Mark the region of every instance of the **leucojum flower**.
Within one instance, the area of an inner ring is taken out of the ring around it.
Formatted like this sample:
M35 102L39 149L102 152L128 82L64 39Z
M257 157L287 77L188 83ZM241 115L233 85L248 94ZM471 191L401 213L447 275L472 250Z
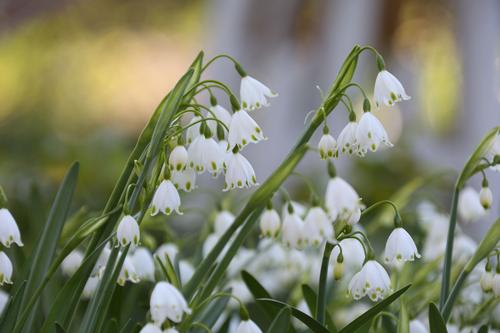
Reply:
M369 110L365 110L360 120L356 129L356 141L359 146L359 152L364 155L369 151L375 152L379 148L381 144L383 144L389 147L393 146L388 137L387 133L385 129L381 123Z
M121 246L126 246L131 243L135 246L139 244L140 237L140 233L139 226L135 218L130 215L125 215L122 219L119 224L116 232L117 238Z
M151 204L152 208L152 212L151 215L155 215L162 211L163 214L170 215L173 211L177 212L177 214L182 215L180 208L181 202L179 194L176 188L170 179L162 180L155 193Z
M238 147L234 147L231 155L227 161L227 170L225 176L225 185L223 191L228 191L237 188L247 188L253 186L258 185L253 167L247 159L243 155L239 153Z
M156 284L151 295L150 302L150 310L152 319L157 325L161 325L167 318L176 323L180 323L184 314L190 314L191 310L188 306L186 301L181 293L170 283L163 281Z
M233 114L229 128L228 139L229 149L233 149L237 146L241 149L250 143L257 143L262 140L265 140L262 130L258 124L251 118L245 110L240 109L236 109Z
M269 104L267 98L277 97L277 93L272 92L268 87L259 81L248 75L239 64L236 64L236 69L242 78L240 88L240 96L243 109L252 110L257 109L263 106L268 106Z
M168 164L171 170L182 171L186 166L188 162L188 153L186 149L183 145L177 145L172 151L169 156L169 159Z
M23 246L21 239L20 232L16 222L9 210L5 208L0 208L0 241L4 246L9 248L13 242L19 246Z
M268 206L264 211L261 216L260 221L260 227L262 236L267 237L276 237L279 232L281 226L281 222L280 217L277 211L268 205Z
M388 264L392 264L397 266L407 261L412 261L421 257L413 240L409 233L401 227L396 227L391 233L387 240L385 248L384 261Z
M4 284L11 284L12 282L12 277L13 267L11 262L7 255L2 251L0 251L0 287Z
M392 106L397 102L404 100L408 100L411 98L406 94L405 90L399 80L392 74L385 69L381 69L377 76L375 83L374 92L374 97L377 107L380 107L381 105Z
M319 142L318 147L321 159L327 159L335 157L337 154L337 143L335 139L329 134L329 130L328 126L325 125L323 129L323 134Z
M341 220L346 222L351 225L353 225L359 221L362 207L361 199L352 186L340 177L335 176L328 181L325 199L325 204L329 215L332 220Z
M372 301L377 301L384 298L391 290L390 279L388 274L384 267L374 260L366 261L361 270L353 276L348 286L349 292L356 301L367 295Z
M236 333L262 333L262 331L252 320L248 319L249 320L245 320L241 321L236 330Z
M304 223L298 214L295 212L291 203L288 203L288 213L284 216L283 220L282 231L282 235L281 235L283 243L289 247L297 248L301 248L304 244Z
M359 148L359 145L357 140L356 135L358 124L356 121L355 114L351 111L352 116L347 124L340 133L337 140L338 152L343 154L350 155L356 154L360 156L363 155Z

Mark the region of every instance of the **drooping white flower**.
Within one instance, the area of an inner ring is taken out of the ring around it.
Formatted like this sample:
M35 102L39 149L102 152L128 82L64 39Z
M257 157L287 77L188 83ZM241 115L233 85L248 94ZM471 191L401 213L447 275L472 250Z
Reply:
M409 233L405 229L398 227L393 230L387 240L385 248L384 261L388 264L392 264L397 265L407 261L412 261L421 257L413 240Z
M179 252L178 248L175 244L171 243L167 243L163 244L156 250L155 255L165 266L167 263L167 258L172 263L174 263Z
M340 241L339 244L342 249L345 270L350 274L360 270L362 266L365 259L365 253L363 247L358 240L351 238L347 238ZM337 259L340 253L338 246L335 246L332 252L331 259L331 263L335 266L337 263Z
M230 124L229 128L228 139L229 149L231 150L237 146L241 149L251 142L256 143L262 140L266 139L260 127L248 114L245 110L238 110L233 113Z
M413 320L409 322L409 332L412 333L428 333L428 331L426 327L420 320L416 319Z
M491 190L488 186L483 186L480 191L479 194L480 202L484 209L488 210L491 206L493 201L493 194Z
M181 200L178 192L175 186L171 180L167 179L162 181L156 190L151 203L152 210L151 214L152 216L157 215L160 211L164 214L169 215L174 211L180 215L184 214L180 211Z
M238 152L233 152L228 161L227 170L225 176L225 185L223 191L231 190L237 188L247 188L258 185L253 167L247 159L243 155Z
M393 75L386 70L383 70L378 73L375 83L374 92L374 98L377 106L384 104L388 106L393 106L397 102L410 99L410 96L407 95L402 85L398 79Z
M249 320L245 320L241 321L237 329L236 328L236 333L262 333L262 331L252 320L248 319Z
M382 143L389 147L393 146L389 139L384 127L378 119L370 112L364 112L358 124L356 131L356 139L359 146L359 150L360 154L365 154L369 150L375 152Z
M5 246L9 248L13 242L19 246L23 246L21 239L20 232L15 220L8 209L4 208L0 208L0 242Z
M252 295L250 291L248 289L245 283L240 279L233 279L228 283L228 287L231 288L231 292L233 296L237 297L238 299L244 303L246 303L252 300ZM230 308L239 308L239 304L236 300L232 299L231 299L228 304L229 309Z
M131 260L133 264L138 277L142 280L154 281L154 274L155 270L154 261L153 257L151 253L147 248L143 247L138 247L131 256Z
M325 198L325 205L332 220L342 220L347 222L352 225L359 221L360 209L362 206L360 197L351 185L341 178L337 176L330 179L328 183Z
M183 295L170 283L163 281L156 284L151 295L150 302L150 310L152 319L157 325L161 325L167 318L173 322L178 323L181 321L184 314L190 314L191 312Z
M267 237L276 237L280 229L281 225L280 217L276 210L270 208L266 208L262 214L260 220L260 227L262 236Z
M69 253L68 256L62 261L61 266L61 268L63 273L68 276L71 276L77 271L81 264L84 258L84 255L80 250L76 249Z
M229 128L231 120L231 115L229 111L223 107L218 104L215 105L210 107L209 110L212 112L207 114L208 119L209 118L213 118L215 116L218 120ZM217 128L218 122L214 120L208 120L207 124L212 132L213 133L217 133ZM224 131L226 132L225 128Z
M139 333L163 333L161 329L157 326L151 323L148 323L141 329Z
M185 168L188 162L188 153L186 149L183 145L177 145L172 151L169 156L169 160L168 163L171 170L181 171Z
M222 210L224 211L219 211L216 215L214 223L214 230L217 235L222 236L235 220L235 216L230 212L226 210Z
M483 273L482 274L480 280L480 285L483 291L485 292L489 292L493 290L494 278L495 274L492 272L491 267L487 267Z
M310 209L305 217L303 230L304 236L306 242L312 245L317 246L321 243L326 239L330 240L333 236L333 226L328 217L325 211L319 206L315 206Z
M465 264L474 254L478 246L476 241L470 237L462 233L456 236L455 238L453 254L453 261Z
M139 244L140 237L140 233L139 226L135 218L130 215L125 215L121 220L117 228L116 234L119 242L121 246L126 246L131 243L135 246Z
M189 161L189 167L193 169L200 174L208 170L214 177L222 171L225 158L225 155L216 141L212 137L208 137L203 134L195 139L188 149Z
M120 286L124 286L127 280L133 283L137 283L141 280L140 279L135 269L135 267L132 261L128 255L125 258L118 277L117 282Z
M0 315L2 314L4 309L8 302L10 297L8 296L10 295L5 292L6 291L0 290Z
M229 146L228 142L225 140L220 140L218 143L220 148L223 153L224 157L224 163L223 161L224 171L228 170L227 169L228 163L229 158L232 156L232 152L228 150L228 146Z
M2 251L0 251L0 287L4 284L11 284L12 282L12 277L13 267L11 262L7 255Z
M337 153L337 143L335 139L328 133L324 133L326 134L323 134L319 142L318 146L319 152L321 159L329 159L335 157Z
M363 155L359 149L359 145L357 140L356 135L358 124L354 121L349 121L347 125L343 129L340 133L337 140L338 151L344 154L350 155L354 154Z
M475 222L480 218L485 215L486 211L481 204L479 195L476 190L471 187L465 187L461 192L459 197L458 206L458 212L460 216L464 222Z
M297 248L301 248L304 244L305 239L304 230L304 223L300 217L294 212L289 212L291 213L285 215L283 220L282 231L281 237L284 244L289 247Z
M200 129L202 122L199 121L203 119L199 116L194 116L191 120L188 125L189 126L187 130L186 131L186 136L187 144L191 144L199 135L200 137Z
M296 201L291 200L290 199L289 204L291 204L293 209L293 212L299 216L299 217L304 218L307 211L307 207L304 205ZM289 212L288 205L283 205L282 208L281 214L282 216L282 220Z
M183 285L187 283L190 280L194 273L194 267L188 262L184 260L180 260L182 261L179 261L179 273L181 282Z
M361 270L353 276L348 286L349 292L353 299L358 300L367 295L372 301L377 301L384 298L391 290L390 279L388 274L384 267L374 260L368 260L363 266Z
M82 298L87 299L89 299L94 294L97 289L100 279L98 276L91 276L87 281L82 292Z
M171 178L172 183L176 186L177 189L182 190L186 192L190 192L192 190L196 188L196 173L193 169L186 168L185 170L181 171L172 171Z
M272 92L268 87L259 81L254 78L247 75L242 78L240 88L240 97L243 109L252 110L257 109L263 106L268 106L269 104L267 98L277 97L277 94Z

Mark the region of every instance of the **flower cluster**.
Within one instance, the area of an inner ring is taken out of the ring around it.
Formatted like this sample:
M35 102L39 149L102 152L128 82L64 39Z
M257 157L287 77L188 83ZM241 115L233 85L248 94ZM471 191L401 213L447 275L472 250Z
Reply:
M14 218L8 209L4 208L0 208L0 241L3 246L10 248L13 243L19 246L23 246L21 239L20 232L16 222ZM4 284L11 284L12 282L13 265L6 253L0 250L0 287Z

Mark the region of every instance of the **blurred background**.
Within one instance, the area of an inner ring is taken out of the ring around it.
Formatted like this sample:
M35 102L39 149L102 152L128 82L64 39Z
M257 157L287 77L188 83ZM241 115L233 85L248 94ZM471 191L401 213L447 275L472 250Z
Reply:
M174 84L201 49L210 57L221 52L237 57L251 75L263 81L279 94L270 107L255 114L269 140L246 150L261 183L284 157L303 128L306 114L321 103L321 94L317 86L326 91L343 60L354 44L371 44L385 57L387 66L402 82L412 99L390 110L377 111L395 145L393 149L359 158L342 158L337 162L338 174L352 182L367 204L386 198L416 176L448 171L436 178L442 186L442 195L436 194L436 202L447 208L455 175L487 130L500 123L500 2L496 0L466 1L406 0L310 0L213 0L141 1L119 0L68 0L58 1L0 0L0 184L4 186L21 229L34 234L44 220L57 186L71 161L81 161L81 174L75 206L85 205L91 210L102 208L141 129L163 96ZM362 58L355 79L371 94L376 72L375 59L367 52ZM230 63L222 61L211 67L210 75L228 83L238 92L239 78ZM324 164L314 157L301 164L300 171L307 175L323 175L313 178L319 189L324 190L326 178ZM498 175L489 179L496 198L495 206L472 235L478 238L499 212L500 181ZM336 137L347 120L345 112L340 109L330 120L330 127ZM295 186L296 197L307 199L307 193L298 182ZM478 177L472 181L478 191L481 182Z

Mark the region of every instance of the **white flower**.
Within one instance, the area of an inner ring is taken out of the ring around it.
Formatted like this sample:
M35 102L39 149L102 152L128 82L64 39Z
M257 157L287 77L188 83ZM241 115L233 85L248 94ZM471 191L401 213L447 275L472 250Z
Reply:
M363 247L357 239L347 238L340 241L339 243L341 247L344 261L343 262L346 269L350 274L360 270L362 266L365 259L365 253ZM337 259L340 251L337 245L332 252L331 258L331 262L334 266L337 265Z
M493 195L491 190L487 185L486 187L482 187L479 193L480 202L484 209L486 209L486 210L490 208L493 200Z
M84 258L84 255L80 250L76 249L69 253L68 256L62 261L61 266L61 268L63 273L68 276L71 276L77 271L81 264Z
M157 326L156 326L153 324L149 323L143 327L140 331L139 333L163 333L161 329Z
M388 264L393 264L397 265L407 261L412 261L421 257L411 236L404 228L398 227L393 230L387 240L385 248L384 261Z
M154 281L154 274L155 270L154 261L153 257L151 253L147 248L143 247L138 247L131 256L131 260L133 264L138 277L143 280Z
M119 242L122 246L126 246L131 243L138 246L140 238L140 233L139 226L136 220L130 215L125 215L122 219L117 228L116 234Z
M235 333L262 333L262 331L252 320L248 319L248 320L241 321L238 327L237 328Z
M334 177L329 180L327 187L325 198L325 204L329 215L332 220L342 220L347 222L351 225L358 222L359 220L361 204L361 200L357 193L353 188L353 187L340 177Z
M265 140L262 130L256 122L250 117L246 111L242 110L238 110L233 113L231 121L229 128L228 138L229 148L231 151L236 145L241 149L251 142L256 143L262 140Z
M283 220L282 231L282 240L287 247L301 248L305 240L304 237L304 223L300 217L296 213L291 212L285 215Z
M388 274L384 267L374 260L368 260L363 266L361 270L353 276L349 284L348 288L351 295L355 300L358 300L367 295L372 301L377 301L384 298L391 290L390 283L390 279Z
M109 259L111 252L110 244L108 242L100 254L91 274L91 276L94 276L101 277L102 274L107 263Z
M194 116L191 120L188 125L189 126L187 130L186 131L186 139L188 144L191 144L199 135L200 137L200 127L202 122L199 121L203 119L199 116ZM195 125L191 125L195 123L197 123Z
M495 274L491 271L491 267L488 271L488 269L485 270L481 276L480 281L480 285L482 289L484 292L488 292L492 291L494 283L494 278Z
M494 275L493 280L493 284L492 289L496 297L500 297L500 274L497 268L497 271Z
M182 215L180 208L181 202L179 194L175 186L171 180L163 180L158 187L153 197L151 205L152 209L151 215L153 216L161 212L164 214L169 215L174 211L181 215Z
M163 244L156 250L155 255L165 266L167 263L167 258L169 259L171 263L174 263L177 255L179 251L177 246L175 244L169 243L165 243L167 244Z
M215 233L219 236L222 236L229 227L231 226L235 219L235 216L230 212L225 210L217 213L214 223L214 229Z
M218 143L220 148L223 153L224 157L223 165L224 167L224 171L228 170L227 169L228 161L231 156L232 156L232 152L228 150L228 148L229 144L224 140L220 140Z
M303 218L303 216L304 218L307 211L307 207L300 203L292 200L291 199L288 203L292 205L293 211L294 213ZM281 214L283 218L289 213L288 204L287 206L286 204L282 206L282 209Z
M409 322L409 333L428 333L428 331L426 327L420 320L416 319L413 320Z
M474 254L478 246L475 240L464 234L460 234L454 238L455 240L453 254L453 261L465 264Z
M133 283L138 283L140 280L133 263L129 256L126 256L118 277L117 282L120 286L124 286L126 281L129 281Z
M87 281L82 292L82 298L87 299L88 299L94 294L97 289L100 278L97 276L91 276Z
M260 108L262 106L268 106L269 104L267 98L277 97L277 94L272 92L269 88L257 80L247 75L242 78L240 88L240 98L242 103L242 107L245 109L251 110Z
M375 83L374 92L374 98L377 106L384 104L388 106L392 106L393 104L402 100L407 100L411 97L407 95L402 85L398 79L393 75L386 70L383 70L378 73Z
M326 133L327 134L323 134L319 142L318 147L321 159L327 159L335 157L337 153L337 143L333 137L330 134Z
M209 118L213 118L215 116L218 120L229 128L229 127L231 120L231 116L230 112L223 107L217 104L214 106L212 106L208 109L212 112L207 114L208 119ZM213 134L217 133L217 128L218 122L214 120L208 120L207 124L212 132ZM225 128L223 132L226 132Z
M0 291L0 314L2 314L4 309L8 302L10 297L5 291L1 290Z
M261 234L266 237L276 237L280 229L281 225L280 217L276 210L267 208L262 214L260 220L260 224Z
M2 208L0 211L0 242L5 246L9 248L13 242L19 246L23 246L23 243L22 243L19 229L13 217L8 209Z
M211 137L207 137L204 135L199 135L188 148L189 162L189 167L193 169L200 174L208 170L214 177L222 170L225 157L224 153L216 141Z
M195 188L196 188L196 173L194 170L186 168L185 170L181 171L172 171L171 178L172 183L176 186L177 189L182 190L186 192L189 192Z
M204 242L202 249L203 258L204 257L206 257L214 247L217 243L219 239L219 236L215 234L212 234L208 235Z
M180 261L179 262L179 273L181 282L183 285L187 283L191 278L194 273L194 268L189 262L182 260Z
M153 290L150 300L150 310L152 319L157 325L161 325L167 318L175 323L179 323L182 319L183 314L190 314L191 312L184 297L174 286L167 282L162 281L157 283Z
M233 152L228 161L226 162L228 163L227 170L225 176L225 185L223 191L231 190L237 188L248 188L252 186L258 185L255 174L254 170L249 161L242 155L238 152Z
M389 139L387 134L383 126L379 120L370 112L364 112L360 120L356 130L356 139L359 146L359 150L360 154L365 154L369 150L375 152L381 144L391 147L393 146Z
M359 145L357 141L356 135L358 124L354 121L350 121L343 129L340 133L337 140L338 151L344 154L351 155L355 153L361 156L362 154L359 149Z
M1 287L4 283L9 284L13 283L12 282L12 277L13 267L11 262L7 255L2 251L0 251L0 285Z
M481 204L479 195L476 190L471 187L465 187L460 193L458 204L458 212L460 216L464 222L474 222L483 216L486 212Z
M313 245L318 246L325 239L331 239L333 235L333 226L324 210L321 207L317 206L311 208L308 212L305 218L304 223L304 237L306 242Z
M168 163L171 170L173 170L180 171L184 169L188 162L188 153L185 147L181 145L177 145L172 151L169 156L169 160Z

